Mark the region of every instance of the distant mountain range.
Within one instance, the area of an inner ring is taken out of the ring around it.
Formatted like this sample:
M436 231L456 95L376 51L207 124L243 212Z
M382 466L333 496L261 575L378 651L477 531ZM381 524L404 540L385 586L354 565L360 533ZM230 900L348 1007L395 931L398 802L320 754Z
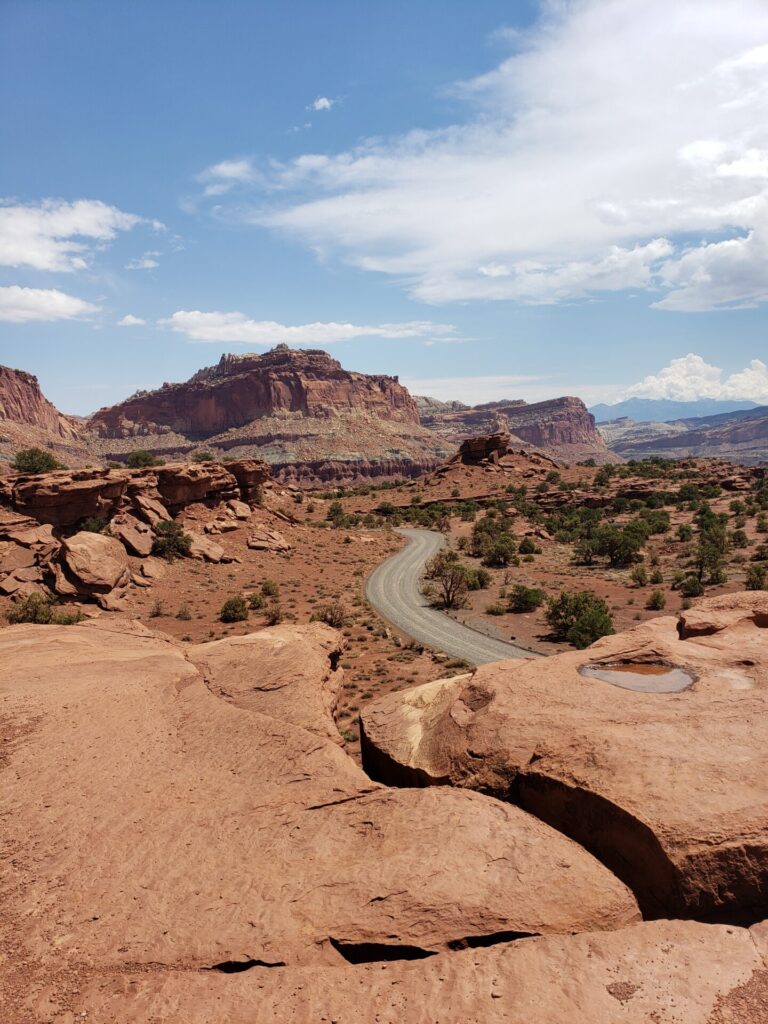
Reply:
M625 417L638 422L668 422L674 420L710 416L758 408L757 403L750 401L733 401L706 399L695 401L676 401L661 399L650 399L632 398L612 405L598 404L589 409L598 424Z
M642 459L657 456L674 459L692 456L719 457L746 464L768 462L768 406L755 406L749 409L718 413L713 415L681 418L665 422L657 420L636 421L627 417L614 419L600 424L599 430L611 451L627 459ZM682 403L687 406L697 403Z

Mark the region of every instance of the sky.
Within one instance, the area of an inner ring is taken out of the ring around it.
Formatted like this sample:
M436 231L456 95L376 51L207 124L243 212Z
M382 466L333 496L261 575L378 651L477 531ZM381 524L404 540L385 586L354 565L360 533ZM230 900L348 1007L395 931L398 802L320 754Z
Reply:
M351 370L398 375L414 392L470 402L576 394L590 404L632 398L768 400L768 4L760 0L405 0L282 0L1 0L0 5L0 363L36 373L47 396L65 412L85 414L141 389L185 379L226 352L264 351L277 343L325 348Z

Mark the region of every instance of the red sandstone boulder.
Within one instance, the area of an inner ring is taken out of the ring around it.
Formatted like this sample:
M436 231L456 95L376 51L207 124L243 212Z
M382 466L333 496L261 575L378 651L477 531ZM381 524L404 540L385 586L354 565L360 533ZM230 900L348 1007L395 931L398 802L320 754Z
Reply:
M106 535L82 531L62 541L62 561L66 575L79 593L96 595L106 593L127 583L131 577L124 546L117 540Z
M633 889L646 915L748 918L762 913L768 884L768 593L745 593L704 601L682 620L681 637L674 617L658 618L624 634L604 638L587 650L529 661L503 662L480 667L474 674L390 694L366 706L361 713L363 760L373 778L401 785L451 784L488 793L527 809L591 850ZM683 692L637 692L579 674L580 667L636 663L681 666L696 680Z
M127 514L120 514L112 519L109 525L110 534L118 539L130 553L139 557L145 557L151 554L154 540L154 533L150 526Z
M31 1005L37 1015L90 1006L73 997L90 975L106 997L118 973L181 974L214 979L216 965L346 967L350 961L435 954L527 933L567 934L574 931L623 927L638 920L637 906L623 885L577 845L517 808L461 790L397 791L374 784L337 745L317 733L237 703L263 687L266 700L279 702L279 688L293 685L284 662L247 645L181 646L132 623L98 620L69 627L15 626L0 631L2 722L11 729L0 767L0 801L4 842L14 855L0 862L4 924L10 936L0 968L3 989L15 1001L4 1009L7 1020L24 1020ZM227 661L236 654L238 696L225 696ZM186 1014L166 1007L159 1020L185 1020ZM141 1021L141 1010L117 1013L114 1019ZM95 1008L90 1017L107 1023L111 1016ZM328 721L327 708L316 704L317 721ZM228 1017L209 1007L209 1021ZM282 705L292 715L298 706L290 700ZM258 1000L247 1011L258 1019ZM329 657L321 639L319 658Z

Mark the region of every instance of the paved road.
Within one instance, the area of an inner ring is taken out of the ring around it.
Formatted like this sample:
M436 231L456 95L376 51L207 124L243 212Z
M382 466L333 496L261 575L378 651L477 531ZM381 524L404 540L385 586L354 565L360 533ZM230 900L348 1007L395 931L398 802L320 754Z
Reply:
M425 563L446 543L440 534L428 530L403 528L399 532L409 540L408 545L377 568L367 582L366 595L371 604L394 626L419 642L475 665L511 658L530 657L531 653L513 644L492 638L457 622L445 614L430 607L420 591L421 577Z

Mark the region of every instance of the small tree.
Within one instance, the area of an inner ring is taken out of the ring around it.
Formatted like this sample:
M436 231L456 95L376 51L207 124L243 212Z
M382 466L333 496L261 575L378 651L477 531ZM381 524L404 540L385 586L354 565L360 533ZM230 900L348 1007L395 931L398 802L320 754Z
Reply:
M434 583L437 592L438 602L441 607L448 609L461 608L465 602L468 588L466 567L459 562L456 553L448 550L443 550L430 559L425 567L424 578Z
M240 594L227 600L222 607L219 614L220 621L227 623L231 623L248 619L248 609L245 600Z
M575 593L562 593L557 597L549 598L546 618L555 636L559 639L567 641L579 649L585 648L601 637L614 633L612 617L606 602L589 590Z
M64 468L53 455L49 452L37 447L20 450L15 456L11 464L12 468L19 473L32 474L39 474Z
M172 562L178 557L185 557L189 555L192 542L192 538L184 532L180 524L171 520L158 522L154 528L156 535L153 542L152 553Z

